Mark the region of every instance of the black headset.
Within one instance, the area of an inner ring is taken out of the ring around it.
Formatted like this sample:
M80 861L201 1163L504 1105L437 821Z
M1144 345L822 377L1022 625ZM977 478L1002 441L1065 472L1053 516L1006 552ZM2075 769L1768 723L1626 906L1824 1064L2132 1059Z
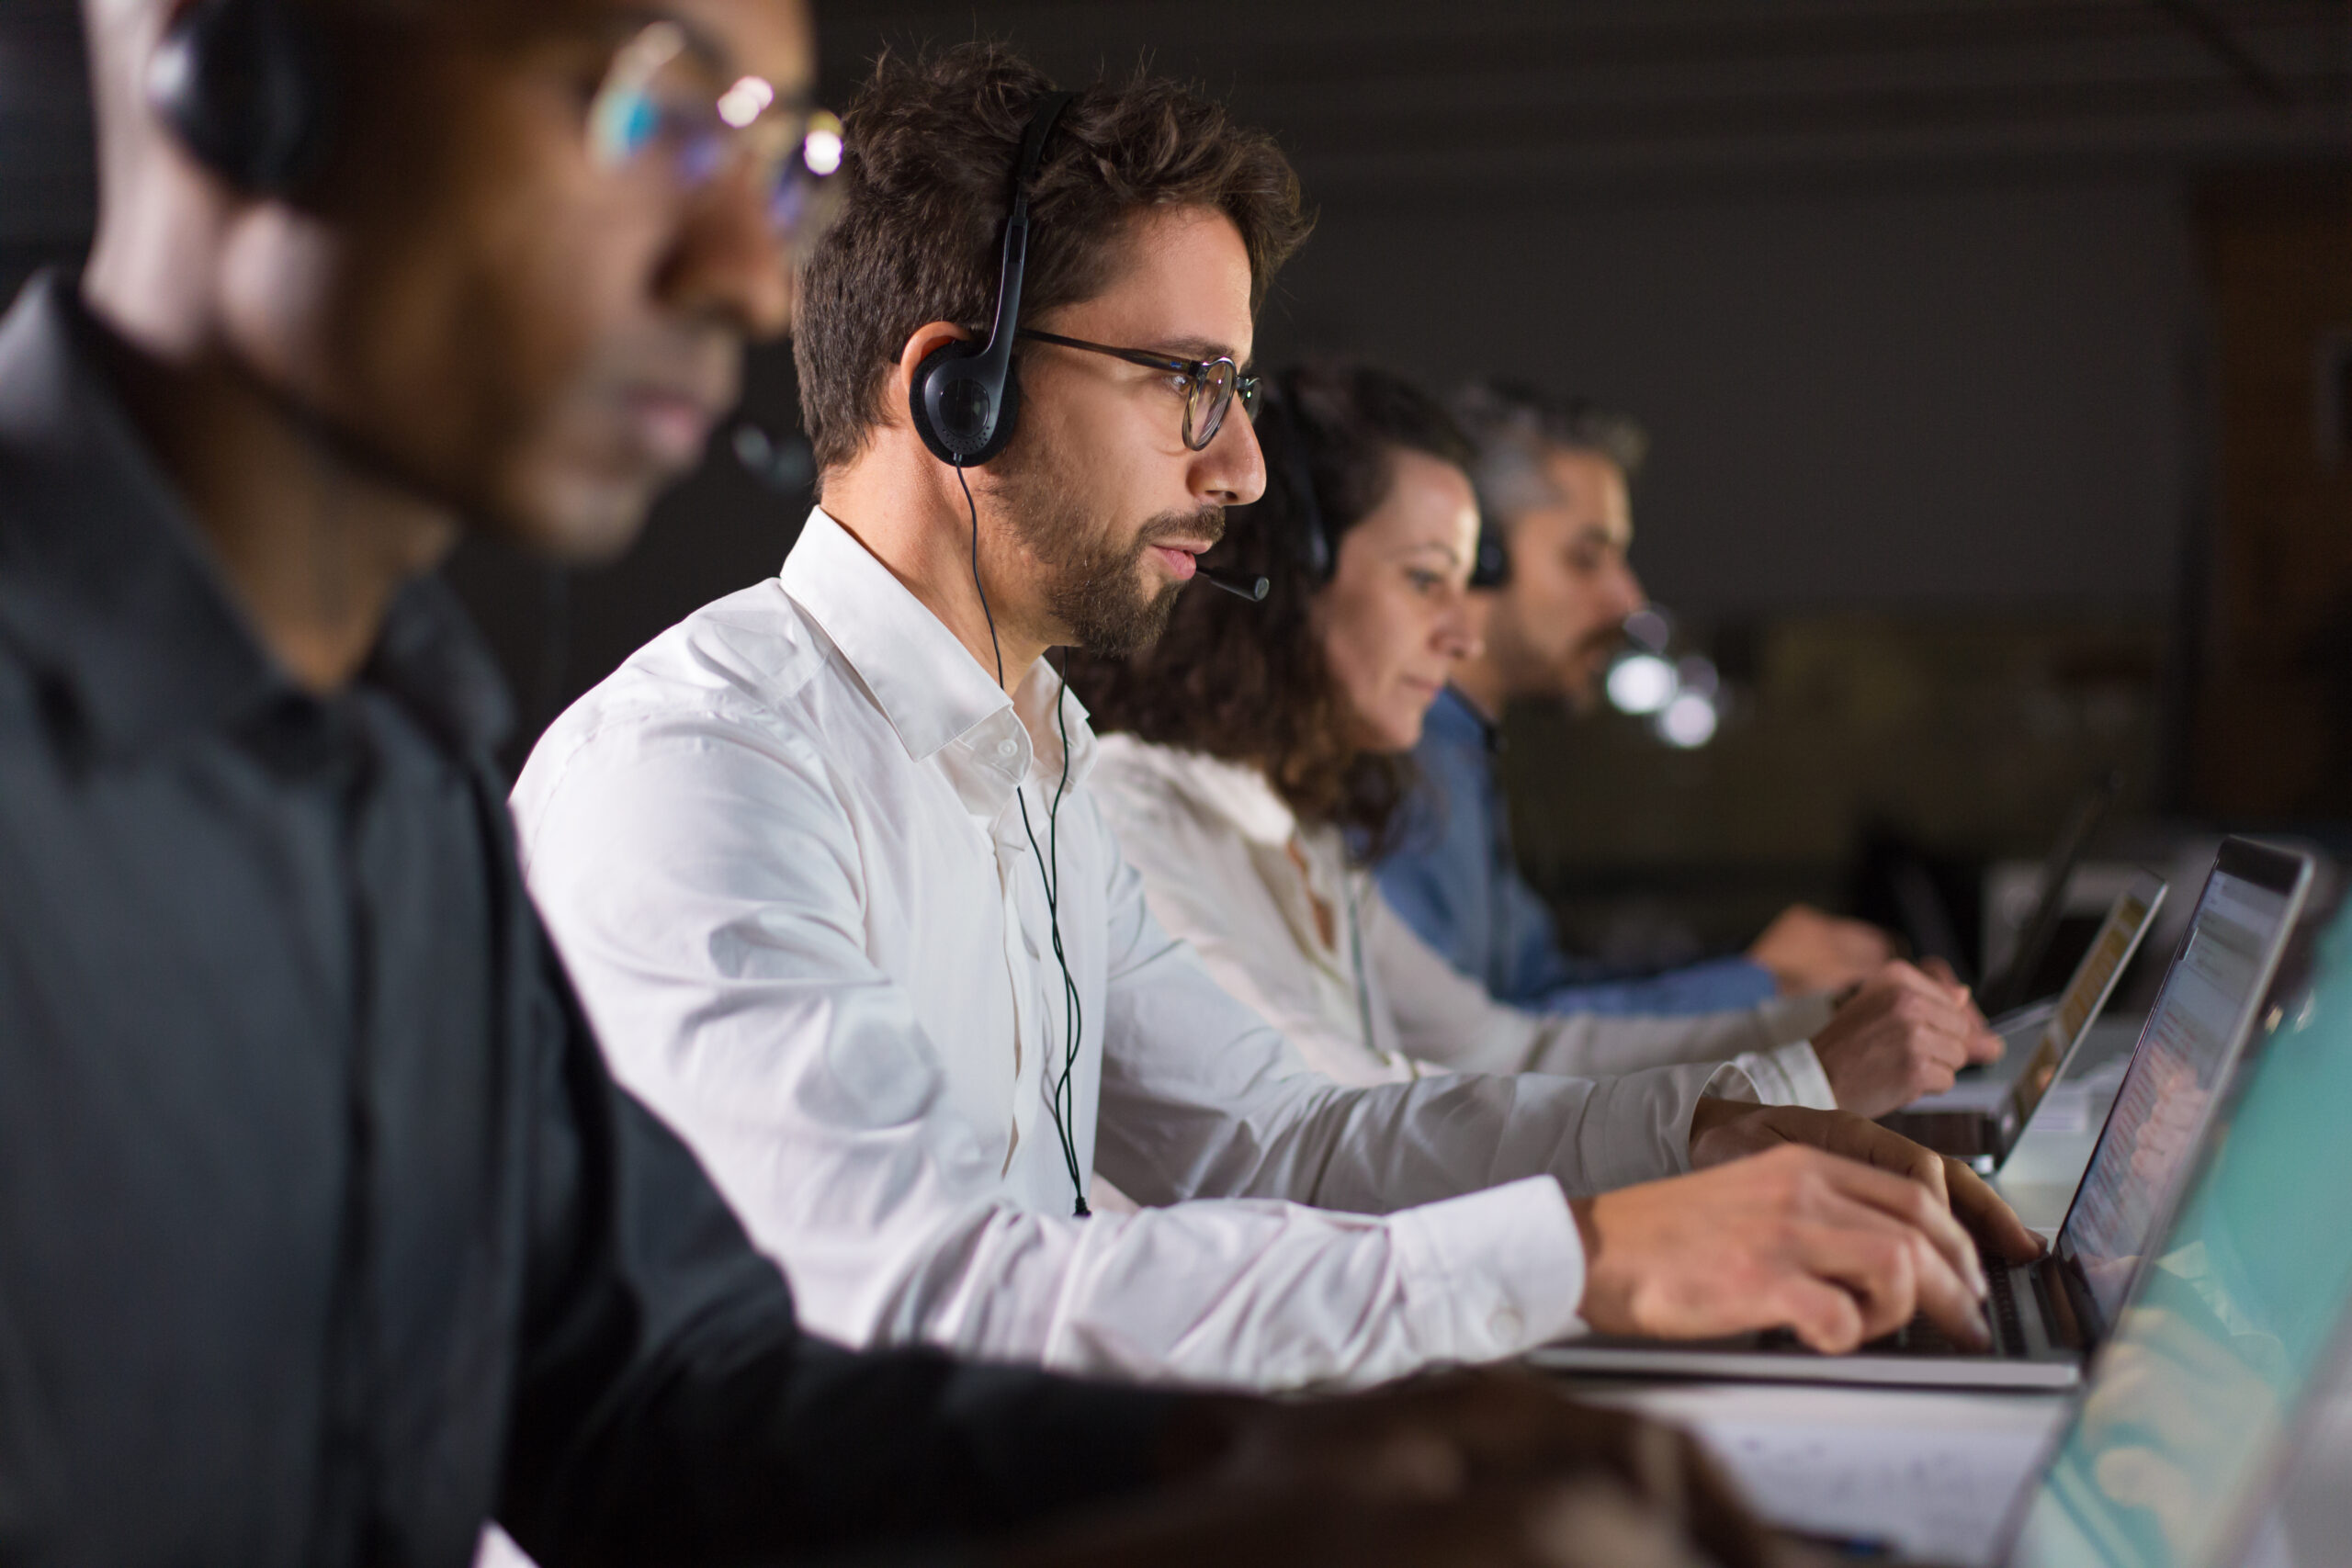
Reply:
M148 103L194 156L235 188L255 197L291 195L318 172L332 143L333 60L320 23L299 0L197 0L171 24L145 77Z
M1466 585L1475 590L1498 590L1507 585L1510 578L1510 558L1507 542L1492 513L1482 505L1479 510L1477 539L1474 550L1473 569Z
M1329 583L1336 570L1337 549L1316 484L1307 450L1307 432L1298 397L1296 371L1288 370L1268 377L1261 395L1265 412L1274 416L1270 434L1277 474L1291 503L1287 516L1278 517L1274 553L1284 567L1300 574L1312 589Z
M984 342L953 342L925 355L910 381L909 399L912 426L930 451L942 461L959 468L982 466L1001 453L1015 431L1019 410L1019 385L1011 356L1017 334L1027 252L1029 186L1042 161L1046 140L1076 94L1057 92L1046 95L1036 106L1024 130L1014 169L1010 207L1002 244L1000 283L993 323Z

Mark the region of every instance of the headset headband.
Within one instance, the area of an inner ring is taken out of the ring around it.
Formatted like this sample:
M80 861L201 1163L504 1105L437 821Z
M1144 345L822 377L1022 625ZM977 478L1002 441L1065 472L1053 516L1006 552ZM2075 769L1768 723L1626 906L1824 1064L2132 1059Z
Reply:
M1047 137L1076 94L1056 92L1041 96L1026 124L1014 164L1001 259L1000 284L993 321L984 343L953 343L934 351L919 367L910 385L910 406L916 432L935 457L958 467L976 466L990 461L1010 441L1018 415L1018 383L1012 373L1011 355L1017 335L1027 252L1029 188L1041 164Z

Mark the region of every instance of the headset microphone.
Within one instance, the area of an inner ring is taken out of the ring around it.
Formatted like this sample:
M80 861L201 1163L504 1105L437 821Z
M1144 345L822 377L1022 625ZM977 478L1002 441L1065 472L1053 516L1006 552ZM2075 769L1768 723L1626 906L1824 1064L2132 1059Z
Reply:
M1250 603L1263 602L1270 591L1271 583L1268 578L1260 574L1232 571L1201 566L1196 568L1196 574L1213 586Z

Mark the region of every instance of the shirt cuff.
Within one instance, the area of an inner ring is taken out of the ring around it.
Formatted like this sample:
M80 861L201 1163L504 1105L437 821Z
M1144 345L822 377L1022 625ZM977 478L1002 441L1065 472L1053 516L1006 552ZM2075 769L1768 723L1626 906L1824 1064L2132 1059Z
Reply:
M1428 1359L1472 1363L1506 1358L1583 1328L1577 1314L1586 1279L1580 1233L1561 1186L1551 1177L1537 1177L1394 1213L1387 1218L1397 1250L1406 1312Z
M1811 1045L1803 1040L1762 1053L1745 1053L1724 1065L1710 1079L1702 1093L1716 1098L1770 1105L1796 1105L1819 1110L1837 1110L1835 1094Z

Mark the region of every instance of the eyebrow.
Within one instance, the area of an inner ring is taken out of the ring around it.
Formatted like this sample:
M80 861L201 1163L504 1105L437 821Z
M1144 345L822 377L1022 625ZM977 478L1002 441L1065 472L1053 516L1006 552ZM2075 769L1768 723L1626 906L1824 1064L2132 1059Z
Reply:
M1179 337L1159 340L1159 344L1171 355L1203 361L1231 357L1245 372L1250 367L1241 364L1239 357L1232 348L1220 343L1199 337Z
M1397 552L1400 557L1427 552L1435 552L1441 555L1451 564L1458 564L1463 558L1462 552L1453 545L1435 540L1421 540L1404 547Z

